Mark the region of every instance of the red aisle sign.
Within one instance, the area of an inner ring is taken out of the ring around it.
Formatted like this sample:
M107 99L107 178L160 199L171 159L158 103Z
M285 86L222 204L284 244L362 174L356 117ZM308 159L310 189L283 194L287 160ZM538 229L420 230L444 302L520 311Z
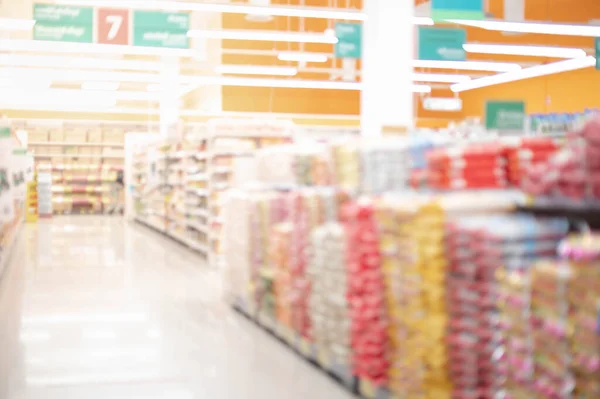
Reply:
M106 44L129 45L129 10L123 9L99 8L97 11L97 43Z

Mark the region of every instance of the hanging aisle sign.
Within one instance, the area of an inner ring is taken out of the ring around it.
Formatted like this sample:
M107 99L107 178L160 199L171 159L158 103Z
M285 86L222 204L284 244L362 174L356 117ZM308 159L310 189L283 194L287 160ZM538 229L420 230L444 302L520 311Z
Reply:
M335 33L338 41L335 45L335 57L340 58L349 58L360 59L362 54L362 23L356 23L338 22L335 26Z
M426 27L419 27L418 32L418 58L422 60L447 61L466 61L466 53L463 47L466 41L466 30L462 29L450 28Z
M171 13L155 11L134 11L133 18L133 43L135 46L156 47L181 48L189 48L189 39L187 35L190 24L190 19L189 14L183 13Z
M525 103L522 101L487 101L485 109L485 125L487 130L516 131L523 132L525 128L525 122L526 118L525 109Z
M434 20L457 19L462 19L479 20L485 18L484 4L484 0L432 0L431 4L432 10L432 17Z
M596 65L596 69L599 70L600 70L600 38L598 37L596 38L595 39L595 49Z
M56 41L87 43L93 43L94 13L94 9L90 7L83 7L67 6L47 4L34 4L34 10L33 14L36 22L33 35L35 40Z

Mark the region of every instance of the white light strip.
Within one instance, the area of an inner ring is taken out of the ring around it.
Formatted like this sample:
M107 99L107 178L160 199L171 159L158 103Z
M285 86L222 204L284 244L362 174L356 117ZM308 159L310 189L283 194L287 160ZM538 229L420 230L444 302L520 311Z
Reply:
M499 84L517 81L547 75L587 68L596 65L596 57L588 56L589 57L572 59L528 68L518 71L505 73L496 75L473 80L469 82L455 84L450 88L454 92L460 92Z
M90 58L63 56L49 56L21 54L0 54L0 65L5 66L24 66L57 68L68 66L66 67L81 69L106 69L154 71L161 71L163 67L160 62L141 61L117 59Z
M295 76L298 72L297 68L289 67L268 66L246 65L219 65L215 70L216 73L221 74L264 75L287 76Z
M74 54L127 54L136 55L159 56L192 57L201 57L202 55L197 51L189 49L177 49L120 45L111 45L91 43L75 43L28 40L12 39L0 39L0 51L15 51L38 52L54 52Z
M434 22L432 18L428 17L413 17L413 24L423 26L433 26L434 24Z
M328 58L328 55L324 53L295 52L294 52L280 52L278 55L278 59L282 61L306 62L321 63L327 62Z
M318 89L343 90L362 90L362 84L357 82L323 81L292 79L247 78L241 77L218 77L197 77L193 79L193 83L199 85L213 85L232 86L255 87L293 88Z
M10 18L0 18L0 31L27 31L32 29L35 24L35 20L28 19Z
M413 81L422 82L450 83L456 83L463 82L471 80L471 77L466 75L448 74L436 74L418 73L414 73L412 77Z
M68 104L95 104L97 99L100 106L112 106L117 100L130 101L156 102L160 100L161 94L144 91L116 91L112 92L108 91L98 91L93 94L83 90L55 88L51 89L40 87L24 87L22 84L8 89L3 89L0 99L0 103L9 103L12 101L25 104L43 104L54 101L58 103L62 101Z
M413 60L413 66L419 68L449 69L466 70L482 71L505 72L519 70L521 69L521 65L514 63L491 62L475 61L441 61L419 60Z
M71 69L30 68L29 68L0 68L0 77L14 78L23 80L27 79L43 77L55 81L111 81L147 83L156 83L160 81L161 76L157 74L138 73L126 72L90 71Z
M549 46L510 45L484 44L473 43L463 44L463 48L470 53L509 55L532 56L558 58L572 58L585 57L587 54L585 50L578 48L573 48Z
M197 38L231 40L245 40L268 41L279 42L310 43L333 44L338 43L338 38L333 35L316 33L302 33L282 31L237 30L189 30L187 36Z
M524 33L532 33L554 35L581 36L588 37L600 37L600 26L563 24L559 24L538 22L512 22L493 20L485 20L481 21L473 20L447 20L450 22L470 26L477 27L488 30Z
M119 89L120 83L116 82L84 82L81 86L82 90L99 91L116 91Z
M340 19L354 21L362 21L367 19L366 14L360 11L326 8L320 7L281 6L275 5L263 6L259 6L228 4L217 4L193 2L165 1L141 1L89 0L54 0L53 3L58 4L64 4L99 7L127 8L151 10L190 11L241 14L293 17L332 19Z
M415 93L430 93L431 91L431 87L427 85L412 84L412 92Z

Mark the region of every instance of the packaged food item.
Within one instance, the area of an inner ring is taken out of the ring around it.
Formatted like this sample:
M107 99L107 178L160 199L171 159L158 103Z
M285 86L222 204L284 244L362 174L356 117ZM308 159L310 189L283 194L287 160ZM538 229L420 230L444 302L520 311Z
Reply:
M449 273L447 277L447 299L450 319L448 341L452 379L456 396L476 391L479 397L494 398L506 392L513 394L529 392L532 373L532 353L531 334L527 328L529 303L522 291L526 286L528 265L540 256L555 255L558 242L568 231L568 222L558 219L539 220L532 217L506 215L492 216L488 215L456 219L447 225L446 249L449 262Z
M350 331L350 320L346 297L347 289L347 275L345 259L346 245L344 230L342 224L331 222L312 230L312 258L308 271L311 287L309 302L310 314L312 322L312 336L318 352L327 361L340 365L349 366L351 358Z
M385 302L384 286L377 230L373 215L373 205L369 202L358 201L345 204L342 211L342 218L344 225L346 241L347 295L350 319L350 332L352 351L352 365L354 374L358 377L366 380L379 387L386 386L388 378L389 361L387 355L387 351L389 339L387 332L388 322L384 306Z
M582 234L572 236L563 242L560 248L560 255L569 262L570 272L570 279L567 295L569 307L570 330L571 370L575 381L574 398L591 398L600 397L600 235Z

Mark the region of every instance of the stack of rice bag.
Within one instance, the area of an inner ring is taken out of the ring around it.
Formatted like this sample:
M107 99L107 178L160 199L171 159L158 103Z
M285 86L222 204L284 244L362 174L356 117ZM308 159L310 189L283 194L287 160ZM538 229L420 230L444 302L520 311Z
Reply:
M505 155L507 159L507 176L508 180L511 185L519 186L526 169L534 165L545 162L557 151L558 147L555 141L549 138L526 137L524 138L518 138L515 142L511 143L506 146Z
M533 270L532 279L532 318L534 349L534 391L542 398L564 399L571 398L574 385L574 381L571 371L571 353L568 336L569 332L569 308L566 294L569 286L570 272L568 265L561 261L539 262Z
M600 200L600 117L596 116L583 125L582 129L570 135L569 145L546 162L534 165L527 170L522 183L522 187L525 192L535 196L557 196L575 200Z
M522 216L490 216L460 219L448 225L447 248L447 255L450 259L450 273L447 279L448 304L451 318L448 340L455 394L460 397L492 398L503 390L506 373L506 359L502 357L506 336L500 334L498 312L496 307L498 296L498 288L496 284L496 272L506 265L521 264L540 257L554 254L559 240L567 233L568 225L564 220L538 220L532 217Z
M438 189L466 189L489 188L505 188L508 183L506 176L506 163L503 152L504 148L500 143L489 143L485 144L472 144L462 147L455 147L433 150L428 155L428 183L430 187Z
M560 247L561 256L569 261L571 276L567 295L569 306L569 315L571 327L570 344L572 355L572 370L575 380L574 398L600 398L600 235L574 235L564 242Z
M399 190L407 187L410 176L411 161L409 151L409 144L407 140L393 139L395 140L379 140L371 142L365 142L361 148L361 189L363 193L372 194L379 194L391 191Z
M269 247L269 259L271 267L275 274L274 285L274 289L276 309L276 316L281 325L291 329L291 305L290 301L291 295L290 253L291 247L291 238L293 227L290 223L279 223L274 226L272 230Z
M427 345L423 329L426 317L423 300L423 288L417 243L414 227L420 200L413 196L391 197L384 197L377 205L376 214L380 237L381 267L384 275L385 289L385 304L389 321L388 331L389 343L388 351L390 364L389 374L389 391L398 397L423 397L425 393L424 380L424 350Z
M387 356L388 341L387 328L388 324L385 309L385 297L378 237L371 203L363 203L351 202L344 205L342 212L345 231L347 239L346 252L348 290L347 295L351 325L351 342L353 354L352 365L354 375L370 382L377 386L383 386L387 385L389 363Z
M311 287L309 303L312 326L312 337L318 351L328 359L333 360L336 364L348 366L350 362L351 349L350 342L350 322L346 294L347 288L345 254L345 238L343 226L337 223L328 223L313 230L312 237L312 258L308 270Z
M308 308L308 299L310 291L310 281L307 276L306 271L308 265L310 249L309 245L311 228L310 221L310 211L308 207L303 193L299 191L294 191L291 196L291 207L290 220L294 228L293 228L291 241L292 245L291 254L291 286L292 324L293 329L302 337L306 339L310 339L311 326Z

